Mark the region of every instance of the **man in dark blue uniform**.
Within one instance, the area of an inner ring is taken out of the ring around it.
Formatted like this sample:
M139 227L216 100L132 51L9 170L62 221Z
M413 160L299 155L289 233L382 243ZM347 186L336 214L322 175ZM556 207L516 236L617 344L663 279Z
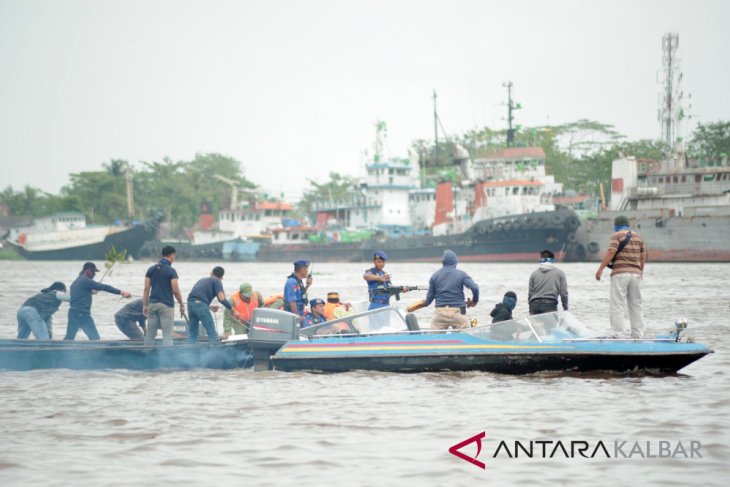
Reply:
M309 268L310 262L306 260L298 260L294 262L294 272L288 276L284 289L284 310L298 315L301 321L303 320L306 304L306 294L308 289L312 283L312 278L309 274ZM303 283L306 279L306 285Z
M371 310L389 306L390 295L386 293L378 293L378 288L388 287L391 285L390 274L384 271L384 267L388 257L386 253L382 251L375 251L373 260L374 266L364 272L363 279L367 282L370 304L368 310Z
M90 340L99 340L100 336L90 311L92 303L92 295L93 291L103 291L119 295L121 294L124 298L130 298L131 294L113 287L93 280L96 273L100 272L93 262L86 262L83 266L82 271L70 287L70 306L68 314L68 320L67 331L64 340L74 340L79 328L85 333Z
M324 314L324 310L325 302L321 299L317 298L310 301L310 313L305 317L303 321L302 328L326 322L327 320Z

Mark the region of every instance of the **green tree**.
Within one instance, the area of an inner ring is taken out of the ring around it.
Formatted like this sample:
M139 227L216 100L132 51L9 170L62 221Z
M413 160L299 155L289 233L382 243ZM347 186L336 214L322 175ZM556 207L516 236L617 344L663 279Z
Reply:
M334 203L350 202L355 197L360 195L355 180L348 176L342 175L336 172L330 172L329 176L329 180L323 183L318 183L312 180L309 180L311 187L305 192L298 205L300 212L305 215L311 214L315 203L321 201L328 201Z
M689 151L692 156L697 158L704 162L712 162L726 161L730 152L730 122L726 121L719 121L706 124L699 124L693 134L689 146Z
M66 203L62 197L57 196L46 193L36 188L27 185L21 190L16 192L9 186L0 193L0 202L8 207L10 214L38 217L65 210Z

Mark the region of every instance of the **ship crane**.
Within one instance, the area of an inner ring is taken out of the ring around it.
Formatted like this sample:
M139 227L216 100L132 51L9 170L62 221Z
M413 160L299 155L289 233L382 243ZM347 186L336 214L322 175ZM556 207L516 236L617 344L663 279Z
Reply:
M249 194L263 194L262 190L247 188L239 188L240 183L239 181L219 175L215 174L212 176L222 182L231 186L231 192L229 210L238 210L238 193L243 192Z

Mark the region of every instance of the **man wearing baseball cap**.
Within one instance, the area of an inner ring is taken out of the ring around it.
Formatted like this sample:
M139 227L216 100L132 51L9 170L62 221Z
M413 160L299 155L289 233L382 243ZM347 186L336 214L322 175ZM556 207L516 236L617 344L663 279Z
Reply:
M119 295L125 298L131 298L130 293L102 283L93 280L94 276L99 270L93 262L85 262L79 275L70 287L70 305L68 315L68 321L67 330L64 340L74 340L79 328L86 334L89 340L99 340L100 336L92 316L91 317L92 294L95 291L103 291Z
M378 287L387 287L392 284L390 280L391 275L384 271L385 264L388 259L388 255L383 251L379 250L374 252L373 259L374 266L364 272L363 279L367 282L370 304L368 309L371 310L389 306L390 295L386 293L377 293Z
M284 289L284 310L298 315L301 321L303 318L306 305L306 294L308 289L312 283L312 278L309 274L310 261L301 259L294 262L294 272L288 276ZM306 285L303 283L306 279Z
M302 326L303 328L328 321L324 314L324 309L325 303L321 298L317 298L313 299L309 302L311 312L304 319Z
M224 336L228 336L232 333L238 335L247 333L255 309L264 306L264 300L262 296L258 291L254 290L250 283L245 282L239 285L239 290L232 294L230 299L232 308L238 311L240 315L240 319L235 319L230 311L226 309L224 312Z

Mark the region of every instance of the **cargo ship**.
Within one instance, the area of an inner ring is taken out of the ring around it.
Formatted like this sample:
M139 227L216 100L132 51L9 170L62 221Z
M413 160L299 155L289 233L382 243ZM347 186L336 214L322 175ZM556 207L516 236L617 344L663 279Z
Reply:
M662 65L663 83L658 114L662 132L662 140L670 155L661 160L644 159L622 156L612 162L611 196L609 209L598 212L596 217L585 220L576 233L576 242L568 256L570 260L587 261L600 261L604 256L616 215L623 215L629 218L632 229L640 233L646 241L649 261L666 262L730 262L730 167L726 153L695 158L689 157L685 143L680 134L686 132L687 111L683 103L682 76L678 54L679 38L677 33L667 33L662 38Z
M541 250L550 249L560 259L567 255L581 221L572 209L552 205L552 195L563 189L544 171L545 154L540 147L517 147L495 152L472 161L463 149L455 149L454 164L461 172L461 182L442 181L434 188L420 188L412 171L418 160L374 161L366 165L367 176L358 193L347 202L322 202L314 207L316 225L284 228L272 231L272 240L258 249L257 260L286 262L301 258L317 261L339 261L350 262L371 261L374 250L384 250L393 259L407 261L440 261L444 250L451 249L464 261L534 261ZM346 228L370 229L371 237L364 236L360 241L344 238Z
M727 159L709 163L705 161L691 160L685 154L679 153L673 157L660 161L646 160L624 157L613 161L610 207L582 223L575 235L576 241L568 256L569 261L600 261L604 256L616 216L623 215L629 218L632 229L640 233L646 241L649 261L664 262L730 262L730 168Z

